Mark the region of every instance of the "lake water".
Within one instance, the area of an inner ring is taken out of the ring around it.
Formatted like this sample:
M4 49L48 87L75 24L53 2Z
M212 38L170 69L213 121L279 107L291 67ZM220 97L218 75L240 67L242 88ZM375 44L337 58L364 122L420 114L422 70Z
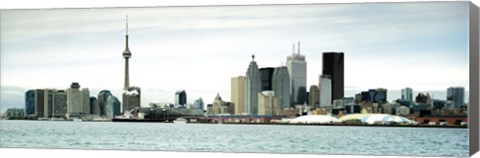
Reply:
M106 122L82 122L1 120L0 125L0 147L42 148L106 149L141 150L182 151L200 151L278 153L309 153L318 154L381 155L426 156L445 156L468 157L468 129L426 128L378 127L301 126L265 125L185 124L159 123L128 123Z

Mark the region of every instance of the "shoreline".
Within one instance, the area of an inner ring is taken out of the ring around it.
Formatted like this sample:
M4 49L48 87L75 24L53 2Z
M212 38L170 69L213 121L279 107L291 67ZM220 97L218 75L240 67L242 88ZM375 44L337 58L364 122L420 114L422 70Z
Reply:
M224 123L218 124L220 123L204 122L189 122L185 124L199 124L224 125L222 124L229 125L275 125L279 126L283 125L288 126L334 126L357 127L398 127L421 128L461 128L468 129L468 126L454 125L446 125L442 126L438 125L408 125L392 124L388 125L376 124L299 124L277 123ZM160 123L175 124L172 122L166 122L159 120L145 120L123 119L115 119L113 120L96 120L80 121L83 122L127 122L132 123L136 122L141 123ZM26 121L53 121L58 122L56 121L68 122L72 122L74 121L66 120L39 120L17 119L11 119L9 120ZM5 121L7 120L3 120L1 121Z

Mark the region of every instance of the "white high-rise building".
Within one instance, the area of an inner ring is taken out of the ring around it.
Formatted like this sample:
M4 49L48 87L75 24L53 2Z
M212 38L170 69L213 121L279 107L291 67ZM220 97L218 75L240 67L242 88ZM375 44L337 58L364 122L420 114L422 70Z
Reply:
M260 71L257 64L254 60L255 55L252 55L252 60L246 73L245 86L245 113L255 115L259 114L258 113L258 94L261 90L261 76Z
M332 105L331 99L332 97L332 90L331 92L332 86L331 79L329 75L320 75L319 83L320 97L319 99L320 107L328 107Z
M402 89L401 92L401 99L406 100L413 101L413 92L412 88L407 87L407 88Z
M259 93L258 94L258 115L266 115L270 116L279 114L278 113L278 110L277 105L278 107L278 102L275 96L274 91L263 91Z
M298 43L298 50L296 54L295 53L295 45L293 45L293 54L289 56L287 56L287 62L286 62L290 77L291 95L291 101L295 104L301 104L303 105L307 100L306 86L307 70L307 64L305 60L305 56L300 54L300 43Z
M82 88L82 90L80 90L80 85L75 82L71 84L70 88L67 89L67 113L70 117L72 116L77 117L82 114L89 114L90 112L90 107L89 92L88 88Z

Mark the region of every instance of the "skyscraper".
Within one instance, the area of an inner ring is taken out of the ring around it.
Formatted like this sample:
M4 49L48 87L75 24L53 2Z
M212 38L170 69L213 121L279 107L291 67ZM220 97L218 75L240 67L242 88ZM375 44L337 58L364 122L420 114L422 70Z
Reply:
M87 88L82 88L81 93L81 100L82 110L82 114L89 114L90 112L90 102L89 97L90 97L89 93L89 89Z
M129 87L123 94L123 111L124 113L136 108L140 108L141 106L141 89L138 87Z
M372 97L374 97L373 100L375 103L386 103L387 101L387 89L381 88L379 88L372 91L375 91L375 95ZM370 89L369 91L371 91Z
M332 89L332 101L336 99L342 99L344 96L344 53L342 52L325 52L324 54L323 52L322 62L323 66L322 67L322 74L325 75L329 75L331 79Z
M82 88L80 91L80 86L78 82L73 82L70 87L70 88L67 89L67 114L71 117L78 117L83 114L87 114L91 112L90 111L89 106L90 108L89 92L88 88ZM84 107L88 105L88 108Z
M300 54L300 42L298 42L298 47L297 54L295 54L295 45L293 45L293 54L289 56L287 56L287 67L289 72L290 78L290 86L292 87L291 92L291 101L295 104L302 104L306 103L307 95L306 88L307 68L305 58L305 56Z
M277 110L278 103L274 93L273 91L263 91L260 93L258 93L258 100L259 104L258 107L258 115L268 115L270 116L274 114L274 110L275 108ZM279 112L275 113L275 114L279 114L277 113Z
M81 98L80 89L79 91L80 86L78 83L74 82L73 82L70 87L70 88L67 89L67 114L70 116L75 115L79 115L81 112Z
M465 99L465 91L463 87L449 87L447 90L447 101L453 101L453 103L454 107L459 108L459 107L464 105Z
M92 96L91 98L90 96L90 110L91 110L90 114L95 115L100 115L100 109L99 104L97 98Z
M235 77L231 78L231 99L234 105L234 114L236 115L240 115L244 113L245 113L245 96L246 92L245 91L245 87L246 77L244 76L237 76L239 77Z
M67 112L67 92L63 90L55 90L53 94L53 117L64 117Z
M274 71L274 68L270 67L266 67L268 68L262 68L260 69L261 77L261 91L271 91L272 89L272 79Z
M112 95L110 91L108 90L102 90L102 92L101 90L97 96L98 103L99 109L99 113L97 113L101 116L105 116L106 115L108 106L107 105L107 99Z
M32 115L30 114L35 114L35 90L28 90L25 94L25 116Z
M44 117L48 117L48 118L52 117L53 111L53 102L54 90L52 89L45 89L44 94Z
M205 110L204 107L204 103L202 98L200 98L194 101L192 109L198 109Z
M36 89L34 93L35 99L35 106L34 110L35 108L35 113L38 118L44 117L44 90L42 89Z
M110 95L107 100L105 114L105 116L109 118L113 118L115 116L120 115L120 102L116 96Z
M261 76L260 71L257 64L254 59L255 55L252 55L252 61L251 61L246 73L245 92L245 98L246 104L245 109L245 113L256 115L258 112L258 94L261 90Z
M401 99L404 100L413 101L413 90L410 88L408 87L401 90Z
M290 81L290 77L287 66L282 66L275 68L275 70L272 79L272 88L274 92L275 96L278 100L278 103L279 109L283 109L291 107L290 93L291 91Z
M332 85L331 80L329 75L320 75L319 84L319 90L320 98L319 99L320 107L328 107L332 105Z
M182 107L186 107L187 101L187 95L185 91L186 90L179 90L181 91L177 91L175 94L175 106Z
M320 94L318 86L314 85L312 85L311 87L310 85L309 94L309 100L308 104L316 108L320 107L319 106L319 100Z

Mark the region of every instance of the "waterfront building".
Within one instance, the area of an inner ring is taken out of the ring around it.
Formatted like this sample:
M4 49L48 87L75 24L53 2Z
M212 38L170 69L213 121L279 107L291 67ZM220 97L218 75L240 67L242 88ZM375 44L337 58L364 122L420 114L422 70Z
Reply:
M387 101L387 89L381 88L379 88L374 91L376 92L375 95L373 97L373 101L376 103L386 103Z
M453 104L455 108L461 108L459 107L464 106L465 100L465 89L462 87L449 87L447 90L447 101L453 101Z
M266 67L268 68L262 68L260 69L261 79L261 91L271 91L272 89L272 80L273 74L275 69L271 67Z
M246 101L245 109L245 113L255 115L258 113L258 93L260 92L261 88L261 76L260 71L257 64L254 59L255 57L256 56L252 55L252 60L250 63L246 73L245 90L245 103Z
M343 98L334 100L333 105L332 103L333 107L334 108L344 108L348 105L351 105L355 103L355 98L353 97L345 97Z
M416 96L415 101L416 103L431 104L432 102L432 101L431 97L429 93L420 93Z
M315 108L319 108L320 92L319 88L317 87L319 86L313 85L311 86L310 87L309 91L309 95L308 99L309 97L308 105L313 106Z
M89 114L90 112L90 104L89 99L90 95L89 90L88 88L82 88L81 93L81 100L82 110L82 114Z
M218 92L217 95L214 100L212 104L212 106L209 112L209 114L213 115L217 115L222 113L222 112L221 108L226 105L225 104L225 103L220 96Z
M198 109L205 110L204 107L204 103L202 98L200 97L199 99L195 100L191 108L194 109Z
M138 87L129 87L123 94L123 105L124 105L123 109L123 113L131 111L133 109L142 107L141 106L141 97L140 99L141 93L141 89Z
M34 103L35 107L35 113L36 117L40 118L43 117L44 117L44 90L42 89L36 89L35 92L34 97L35 95L35 105Z
M67 89L67 118L70 117L79 117L80 115L89 113L90 111L89 106L90 108L89 97L89 90L86 88L82 88L80 91L80 84L76 82L73 82L70 87L70 88ZM88 108L84 107L87 106Z
M407 100L412 102L413 100L413 92L412 88L407 87L407 88L402 89L401 92L401 99L403 100Z
M141 89L138 87L133 87L135 86L130 87L129 82L129 57L130 59L132 54L129 49L128 40L129 35L128 34L128 17L127 15L126 21L126 25L125 44L125 49L122 54L122 56L125 60L125 75L123 91L122 96L122 101L123 113L129 112L133 109L138 108L136 109L140 109L141 104L140 100L141 96Z
M401 105L395 102L391 103L386 103L381 105L382 111L382 113L387 114L395 115L397 110L397 107L398 109Z
M320 75L319 84L319 96L320 94L319 101L320 107L330 107L333 101L332 100L332 86L331 79L329 75Z
M32 114L35 114L35 90L28 90L25 94L25 116L28 116Z
M102 90L102 92L101 90L97 96L99 109L99 115L101 116L105 116L107 112L106 112L108 107L107 106L107 99L112 95L110 91L108 90Z
M53 110L52 108L53 113L53 117L65 117L65 116L67 113L67 92L63 90L55 90L53 94Z
M410 107L414 104L413 100L411 101L402 99L398 99L394 102L400 103L398 104L405 106Z
M214 114L213 113L213 105L211 104L207 104L206 113L210 115Z
M297 105L301 105L305 103L307 101L306 88L307 68L307 64L305 60L305 56L300 54L300 43L298 43L298 50L296 54L295 51L295 45L293 45L293 54L289 56L287 56L287 67L289 72L290 78L290 86L292 87L291 92L291 101L293 101L293 104Z
M237 76L239 77L235 77L231 78L231 98L232 102L234 105L234 115L240 115L244 113L245 113L245 93L246 95L245 88L246 88L245 85L246 80L245 76Z
M361 111L361 106L356 104L349 104L345 106L345 110L347 114L351 114L360 113Z
M396 110L395 114L401 116L409 115L410 113L410 108L406 106L399 106Z
M232 115L233 113L234 106L232 102L224 102L223 106L220 106L220 114L225 115Z
M278 108L278 104L277 99L274 94L274 91L263 91L260 93L258 93L259 102L258 107L258 115L278 115L279 113Z
M100 115L101 112L100 111L99 102L98 102L97 98L92 96L91 98L90 96L90 110L91 110L90 114L95 115Z
M187 95L185 91L186 90L180 90L176 92L175 95L175 106L178 107L186 107L187 101Z
M109 118L114 118L112 117L117 116L121 114L120 109L120 102L118 98L112 95L109 95L107 99L105 112L105 116Z
M21 108L10 108L5 111L5 113L6 117L10 119L20 118L21 119L25 117L25 109Z
M377 88L379 89L370 89L367 91L363 91L359 94L356 95L356 100L358 101L359 99L361 103L363 101L375 103L380 103L382 104L387 102L387 89L381 88Z
M48 118L52 117L53 111L53 100L54 90L52 89L45 89L44 94L44 112L43 116Z
M331 80L331 91L332 97L330 102L331 102L336 99L340 99L344 97L344 53L342 52L325 52L324 54L323 52L322 62L323 66L322 67L322 74L325 75L329 75Z
M291 89L290 82L290 77L287 66L281 66L275 68L272 79L272 91L273 89L275 95L278 100L278 106L279 110L292 107L291 106L291 102L290 95Z

